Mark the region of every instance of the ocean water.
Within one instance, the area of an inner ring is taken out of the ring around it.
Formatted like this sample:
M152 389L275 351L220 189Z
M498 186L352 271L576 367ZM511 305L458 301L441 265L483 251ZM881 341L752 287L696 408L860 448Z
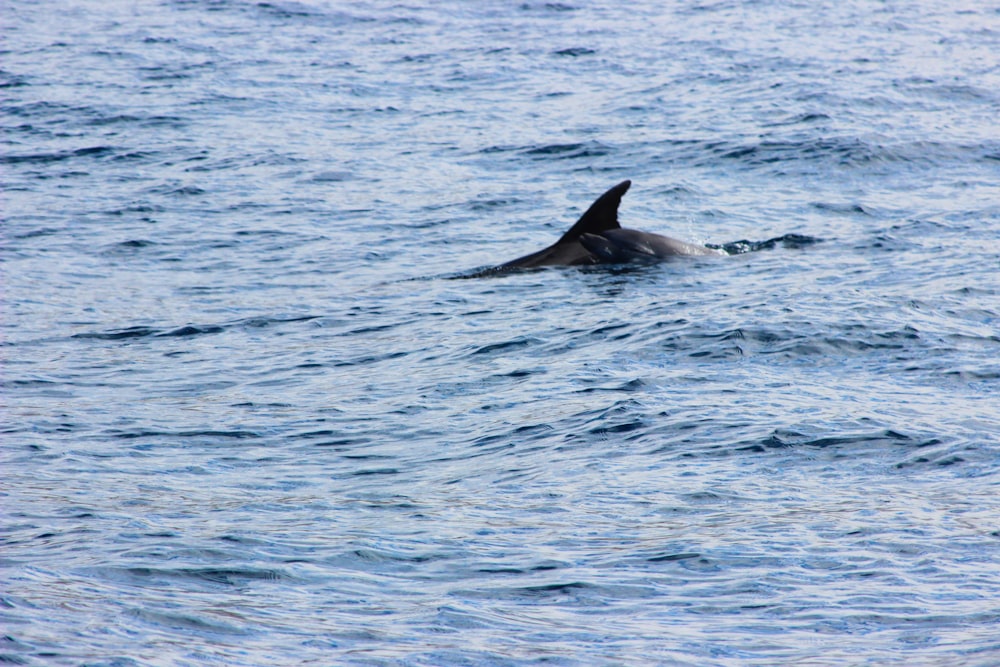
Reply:
M1000 665L1000 6L995 2L731 2L468 2L169 0L7 0L0 8L0 176L1 183L0 662L29 665ZM798 235L819 241L653 265L558 268L456 280L551 244L610 185L633 179L620 211L624 225L701 243L723 244Z

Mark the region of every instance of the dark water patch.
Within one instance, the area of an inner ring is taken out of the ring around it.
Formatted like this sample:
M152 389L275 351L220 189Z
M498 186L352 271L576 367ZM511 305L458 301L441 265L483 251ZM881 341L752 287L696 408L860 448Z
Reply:
M122 329L112 330L104 332L92 332L73 334L72 338L78 339L121 340L135 338L141 338L160 334L161 330L143 326L136 326Z
M539 339L520 336L516 338L506 341L484 345L470 352L470 356L479 355L497 355L536 345L541 342Z
M375 468L359 470L349 473L355 477L378 476L391 476L400 474L400 470L397 468L391 468L385 467L383 468Z
M245 637L254 634L251 630L237 626L230 622L226 622L212 615L199 615L192 613L174 613L150 609L134 609L127 613L129 617L158 628L166 628L174 632L188 633L192 638L219 637ZM227 620L232 620L232 615L227 615ZM113 663L117 667L118 661Z
M686 355L692 358L699 359L706 361L714 359L732 359L741 357L745 354L744 331L740 328L710 332L693 333L686 331L671 331L661 334L656 334L654 339L650 341L651 349Z
M290 434L285 437L291 439L305 439L309 440L319 438L328 438L332 436L339 437L345 435L336 429L321 429L311 430Z
M872 215L862 204L856 203L838 203L814 202L810 205L818 210L828 212L843 214L856 214L868 216Z
M912 251L919 248L919 244L913 241L886 232L882 232L875 235L870 239L865 239L859 242L855 247L860 251L873 250L895 253L908 251Z
M214 538L224 543L251 546L265 546L269 544L267 540L254 536L239 534L226 534Z
M531 376L545 373L545 369L541 368L533 368L531 369L518 369L492 376L495 378L504 378L519 379L531 377Z
M334 183L345 182L354 180L358 177L355 173L347 171L325 171L313 175L309 180L318 183Z
M399 574L413 571L434 562L448 559L450 557L435 551L423 551L414 553L398 550L365 546L347 551L327 559L327 563L348 570L353 570L369 573ZM413 510L416 506L408 502L401 503L395 502L388 505L381 503L370 505L368 509Z
M552 144L534 147L522 148L521 153L536 159L569 159L588 158L605 156L611 152L610 147L595 141L580 143Z
M50 123L55 122L60 123L69 121L101 116L100 112L93 108L82 106L76 106L59 102L49 101L39 101L16 104L7 104L0 106L0 113L16 117L33 118ZM55 121L52 117L58 117Z
M152 337L160 338L189 337L222 333L228 327L220 325L186 325L172 329L163 329L144 326L137 326L100 332L85 332L72 335L72 339L117 340Z
M102 577L114 579L124 579L134 584L147 585L154 583L162 585L208 584L235 587L245 586L249 582L259 581L276 582L289 579L287 575L277 569L196 567L166 568L136 566L125 568L111 568L96 570Z
M695 346L711 348L713 341L736 341L742 354L786 357L792 359L815 357L824 357L839 363L846 356L871 354L889 350L903 351L911 349L913 355L927 347L916 329L906 326L899 329L879 331L866 325L845 323L838 326L832 326L820 333L794 328L751 326L711 333L688 333L665 336L660 343L680 352L685 351Z
M625 433L630 433L647 427L647 422L642 419L626 421L617 424L603 425L588 430L590 435L604 436L615 435Z
M340 457L345 460L356 461L367 461L390 460L394 460L398 457L393 456L376 454L345 454Z
M608 336L613 332L618 332L623 329L629 329L631 325L626 323L604 325L600 326L588 332L589 337L601 340L609 339L612 340L624 340L631 336L630 332L617 333L614 335Z
M49 164L77 158L101 158L113 153L118 149L107 146L94 146L72 150L66 150L47 153L34 153L18 155L0 155L0 164L20 164L24 163L35 164Z
M582 389L575 390L575 393L582 394L608 392L634 392L644 390L648 386L640 379L633 379L618 385L610 386L586 387Z
M114 162L151 162L162 154L152 151L144 151L138 150L121 153L116 155L110 159ZM139 175L135 175L128 180L148 180L150 177ZM121 180L126 180L123 176Z
M996 380L1000 380L1000 365L993 368L985 368L979 367L947 370L940 373L944 376L949 377L968 382L987 382Z
M814 436L793 430L779 429L761 440L735 447L736 451L763 453L771 449L798 448L815 448L822 449L861 446L866 448L891 447L921 448L935 446L942 442L937 438L920 438L889 429L851 434L847 433L838 435Z
M154 334L159 337L187 337L220 333L225 331L225 327L213 325L201 326L187 325L168 331Z
M160 185L149 188L146 192L150 194L172 197L179 197L200 196L206 194L207 191L197 186L189 185Z
M996 105L1000 100L995 90L976 85L959 83L947 80L937 80L925 77L909 77L902 80L893 81L892 88L908 93L917 93L941 99L950 104L961 102L983 103Z
M950 454L935 458L924 456L919 456L900 463L896 463L896 468L901 469L912 468L918 466L928 466L945 467L955 465L966 461L964 457L954 454Z
M566 563L553 561L545 563L539 563L536 565L521 567L516 567L496 565L492 566L486 565L476 568L476 571L485 574L528 574L532 572L551 572L566 567Z
M559 451L569 450L582 445L588 445L610 439L625 441L631 441L644 438L650 434L651 425L655 423L655 418L643 409L637 400L631 398L616 400L613 404L590 410L585 410L564 419L559 423L553 425L562 436L562 443L555 448Z
M459 592L462 597L470 599L508 600L520 603L553 605L566 608L578 607L583 608L606 604L609 600L622 601L647 599L658 594L655 588L651 586L631 584L600 584L577 580L572 581L544 583L534 585L490 588Z
M0 89L16 88L30 85L30 81L29 77L22 76L2 69L0 69Z
M520 5L520 9L525 12L538 11L560 13L577 11L577 7L566 3L556 2L532 3L525 2Z
M369 444L373 442L373 438L364 436L353 436L349 437L345 437L320 440L311 444L316 447L328 447L336 449L344 449Z
M672 139L659 142L661 150L660 158L670 163L731 168L735 165L755 170L765 168L774 173L796 173L807 165L824 164L839 168L861 169L884 168L898 165L904 168L925 167L939 167L943 164L988 159L998 151L995 141L984 144L951 143L936 141L912 141L881 144L850 136L837 137L820 137L797 140L766 139L748 143L727 140L707 139Z
M135 202L123 206L109 209L102 212L107 215L119 216L136 213L140 214L161 213L167 210L164 206L151 204L146 202ZM143 218L146 220L152 220L149 218Z
M491 211L491 210L511 207L520 204L521 200L514 198L507 199L497 198L492 198L488 199L472 201L468 206L469 210L475 212Z
M694 552L681 552L679 553L671 553L654 556L645 559L649 562L673 562L700 558L701 554Z
M446 558L440 554L424 553L409 554L396 551L392 551L384 549L360 549L353 552L356 556L362 559L370 561L407 563L426 563ZM412 507L412 505L407 504L406 507Z
M719 157L726 160L733 160L751 166L767 165L778 162L799 161L830 160L842 166L858 166L877 161L884 161L890 158L891 153L881 147L859 139L843 138L832 138L797 142L789 141L767 141L734 147L725 147L715 152Z
M48 227L41 227L21 233L15 234L9 237L18 240L56 235L64 232L64 229Z
M154 241L143 239L132 239L126 241L118 242L107 248L106 252L112 254L123 252L128 252L136 250L140 250L160 245Z
M508 159L518 161L524 157L534 160L565 160L588 159L607 156L613 152L613 147L600 142L592 140L587 142L535 145L493 145L479 150L479 154L488 155L508 154Z
M398 351L393 352L387 352L379 354L368 354L353 358L333 362L330 366L339 368L369 365L399 359L407 356L408 352Z
M819 112L805 112L791 115L778 121L761 124L765 127L777 127L797 125L810 125L831 120L831 116L825 113Z
M98 127L121 125L136 125L157 128L169 127L181 129L187 125L187 120L181 116L158 115L112 114L94 117L87 120L85 124Z
M488 155L500 153L513 152L523 150L525 147L513 145L492 145L485 148L479 149L479 153Z
M369 334L379 333L393 330L397 328L398 324L388 324L384 325L378 325L364 326L344 332L340 335L349 336L365 336Z
M306 322L320 319L319 315L305 315L301 316L277 317L252 317L237 321L232 324L235 326L239 326L251 329L261 329L279 325L291 323Z
M531 598L542 597L562 596L571 595L575 597L579 591L591 589L592 585L582 582L568 582L566 583L556 583L533 586L527 586L516 589L515 594Z
M486 449L491 453L501 449L507 449L513 447L515 443L521 442L526 443L533 443L556 435L556 425L544 424L522 425L500 433L481 436L477 438L470 444L473 449Z
M299 233L275 228L258 228L254 229L240 229L233 232L234 236L239 237L277 237L275 238L287 237L296 238L302 236Z
M553 52L553 55L573 57L577 57L596 54L596 50L585 47L572 47L559 50Z
M202 430L170 431L139 428L141 429L129 430L114 429L106 431L105 436L123 440L149 439L147 438L168 439L180 438L185 439L207 439L239 440L258 439L262 437L260 433L244 430L225 431L221 430Z

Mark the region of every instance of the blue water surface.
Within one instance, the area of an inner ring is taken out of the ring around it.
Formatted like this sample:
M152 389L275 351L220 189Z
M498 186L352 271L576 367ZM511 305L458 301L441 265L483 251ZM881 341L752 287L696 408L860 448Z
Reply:
M0 10L0 178L2 182L0 662L31 665L1000 665L1000 6L990 2L658 2L470 2L170 0L7 0ZM626 178L634 181L620 208L624 225L714 245L798 235L820 241L642 266L565 267L456 280L552 243L601 192Z

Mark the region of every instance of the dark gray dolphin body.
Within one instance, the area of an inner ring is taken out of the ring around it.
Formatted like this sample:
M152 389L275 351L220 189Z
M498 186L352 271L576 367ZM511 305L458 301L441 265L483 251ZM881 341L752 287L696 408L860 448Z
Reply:
M618 210L622 197L631 185L631 181L625 180L604 193L556 243L542 250L508 262L499 266L498 270L566 265L580 265L642 261L656 261L678 256L697 256L726 254L721 251L652 233L622 228L618 221Z

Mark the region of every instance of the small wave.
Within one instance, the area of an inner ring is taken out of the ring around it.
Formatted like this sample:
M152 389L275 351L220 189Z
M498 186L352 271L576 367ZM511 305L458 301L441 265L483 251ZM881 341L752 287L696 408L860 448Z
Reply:
M826 138L806 141L763 141L758 143L734 146L722 145L715 152L718 157L727 160L735 160L754 166L767 165L772 163L799 160L833 159L841 165L859 165L879 161L887 161L895 157L892 151L886 147L853 138Z
M105 252L109 254L122 253L153 247L159 245L154 241L143 239L132 239L116 243L107 248Z
M314 175L308 180L318 183L334 183L354 180L358 177L353 172L343 171L325 171Z
M160 329L144 326L137 326L105 331L77 333L70 337L74 339L121 340L149 337L185 337L219 333L224 331L226 327L219 325L205 325L201 326L191 325L187 325L168 330Z
M172 337L184 337L218 333L225 331L224 327L212 325L208 326L198 326L188 325L179 328L157 334L157 336Z
M735 451L762 453L771 449L794 448L830 448L855 445L885 445L898 446L903 445L913 448L921 448L941 443L937 438L922 439L890 429L832 436L828 435L815 436L791 430L779 429L758 441L735 447Z
M618 385L611 386L588 387L581 389L575 390L575 393L581 394L607 392L631 392L640 391L646 388L646 384L640 379L633 379ZM598 432L595 429L593 433Z
M107 436L125 440L129 440L158 437L184 438L241 439L254 439L262 437L258 432L237 430L232 431L212 430L167 431L144 429L136 430L114 430L107 432Z
M134 124L152 127L166 126L179 128L185 126L186 122L183 118L176 116L162 115L120 114L112 115L100 115L89 119L86 123L87 125L100 127L118 125L129 125Z
M487 199L470 202L469 209L476 212L493 210L494 209L508 207L520 203L520 200L516 199L508 199L490 198L492 199Z
M872 215L861 203L838 203L814 202L810 205L817 210L846 214L859 214L868 216Z
M583 143L553 144L521 149L523 154L539 158L570 159L596 157L604 156L610 153L610 148L598 142L585 142Z
M95 109L83 106L77 106L51 101L41 101L21 104L15 104L0 106L0 111L6 115L21 117L31 119L35 117L48 118L55 116L64 116L76 118L99 117L100 115Z
M15 88L29 85L29 82L27 78L4 70L0 70L0 89L5 88Z
M206 194L206 190L196 186L188 185L184 186L163 185L150 188L146 191L151 194L155 194L178 197L194 196L198 196Z
M122 570L125 574L132 577L144 579L152 578L159 579L190 580L229 585L238 585L245 581L276 581L286 578L283 574L275 570L269 569L239 568L184 568L172 569L141 567L133 567Z
M108 146L94 146L72 150L47 153L36 153L17 155L0 155L0 164L10 164L33 163L45 164L59 162L75 158L86 157L103 157L117 150Z
M673 553L665 554L649 557L645 560L649 562L669 562L694 559L702 557L700 553L694 552L682 552L680 553Z
M535 145L528 146L494 145L479 149L478 153L487 155L503 153L511 153L529 156L533 159L569 159L605 156L611 152L611 147L596 141L574 143Z
M671 139L660 142L662 161L707 167L719 163L731 168L733 163L754 169L763 167L786 169L780 165L798 163L812 164L825 163L839 167L858 168L903 163L938 165L944 162L994 160L999 154L996 142L967 144L932 141L920 141L881 143L850 136L826 136L815 138L796 140L766 139L755 141L741 141L710 139Z
M316 319L320 316L310 315L303 316L279 317L252 317L237 321L234 325L250 328L264 328L279 324L311 321Z
M19 240L54 235L62 233L65 230L48 227L42 227L18 234L12 236L12 238Z
M584 47L572 47L559 50L553 52L554 55L560 56L577 57L596 54L596 50Z
M764 127L775 127L815 123L830 120L830 116L824 113L818 112L806 112L799 113L777 121L763 124Z
M521 11L533 11L562 12L567 12L576 11L577 7L565 3L557 2L533 3L524 2L520 6Z
M142 326L136 326L123 329L112 330L104 332L91 332L74 334L71 338L78 339L118 340L151 336L158 334L160 330Z
M536 338L517 337L511 340L498 343L484 345L472 351L470 355L493 354L530 346L539 342Z
M375 468L373 469L368 469L358 470L351 473L352 476L360 477L376 475L395 475L400 473L399 469L395 468Z
M398 352L387 352L379 354L374 354L364 355L350 359L339 361L332 364L333 367L340 367L363 366L401 358L407 356L406 352Z
M188 634L204 635L205 634L227 636L244 636L252 632L248 629L238 627L229 622L225 622L203 615L164 612L147 609L134 609L127 614L150 625L165 627ZM112 663L102 663L105 664L131 664L131 662L121 662L116 660Z

